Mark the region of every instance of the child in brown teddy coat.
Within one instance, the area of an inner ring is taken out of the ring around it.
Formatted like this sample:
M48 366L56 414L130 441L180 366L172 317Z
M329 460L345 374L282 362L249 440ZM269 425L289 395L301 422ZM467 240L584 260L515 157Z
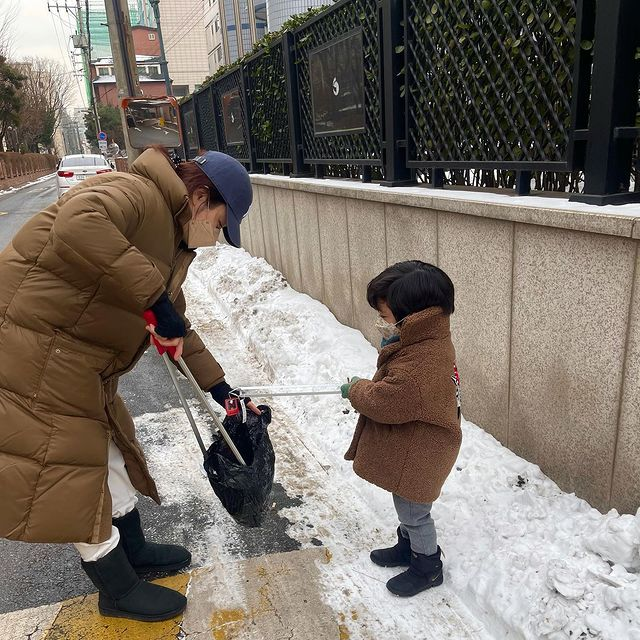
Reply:
M364 479L392 493L400 524L397 530L398 542L394 547L371 551L371 561L385 567L408 566L408 570L387 581L387 588L397 596L409 597L443 582L443 568L431 508L456 460L461 442L460 384L455 362L455 351L451 339L449 318L454 310L454 287L449 277L438 267L418 261L408 261L389 267L369 283L367 294L369 304L380 313L377 323L383 337L377 372L372 381L353 378L342 390L355 409L361 414L352 443L344 458L354 461L354 471Z

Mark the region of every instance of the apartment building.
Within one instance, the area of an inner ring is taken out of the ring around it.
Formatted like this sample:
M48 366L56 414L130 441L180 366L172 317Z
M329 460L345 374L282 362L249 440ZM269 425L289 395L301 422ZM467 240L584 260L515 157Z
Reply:
M266 8L266 0L204 0L206 35L208 47L208 64L210 74L215 73L220 66L232 63L252 50L255 43L263 37L267 31Z

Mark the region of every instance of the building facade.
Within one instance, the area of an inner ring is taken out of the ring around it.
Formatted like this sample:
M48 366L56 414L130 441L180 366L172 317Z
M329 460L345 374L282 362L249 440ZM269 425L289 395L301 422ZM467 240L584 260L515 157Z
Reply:
M267 31L267 16L265 0L204 0L205 6L206 37L211 47L208 52L209 72L214 74L220 66L234 62L251 51L255 43L263 37Z
M330 4L327 0L267 0L266 5L267 21L269 31L278 31L282 26L291 16L306 12L308 9L325 5Z
M193 91L199 86L209 73L207 40L205 30L204 9L209 0L162 0L159 5L161 26L170 76L173 82L174 95L181 97Z
M101 104L107 104L114 107L119 107L120 103L114 70L113 58L109 57L93 61L91 67L91 75L97 102ZM166 95L166 86L161 70L159 56L136 55L136 61L142 95L149 97L160 97Z
M105 58L112 55L105 8L105 0L89 0L89 27L92 48L91 55L92 59ZM139 26L155 28L155 21L152 10L147 0L128 0L131 27ZM84 27L85 15L81 10L79 17Z
M223 25L220 2L224 0L204 0L204 13L205 33L207 45L208 57L208 69L210 75L214 74L220 67L226 64L227 59L224 48Z
M204 29L204 10L209 0L162 0L160 4L161 25L170 77L173 83L173 88L175 96L183 96L194 90L209 73L207 41ZM153 38L156 26L152 8L147 0L128 0L128 4L136 54L141 55L159 55L148 50L160 45L158 40ZM112 56L105 9L105 0L89 0L89 27L91 38L91 60L107 59ZM145 87L149 82L141 77L141 84L145 94L152 95L150 87ZM84 21L85 15L80 11L80 19Z
M160 44L157 29L140 25L132 26L132 35L136 57L136 64L143 95L150 97L158 97L166 95L166 87L160 64ZM109 55L104 57L92 60L90 73L96 97L98 103L119 107L119 99L114 68L113 58Z

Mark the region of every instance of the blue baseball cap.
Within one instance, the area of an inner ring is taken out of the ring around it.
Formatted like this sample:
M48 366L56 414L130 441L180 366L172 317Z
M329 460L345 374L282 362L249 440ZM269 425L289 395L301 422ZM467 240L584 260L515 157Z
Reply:
M223 230L227 242L233 246L240 247L241 241L240 224L250 208L253 198L252 185L247 171L243 165L234 158L224 153L213 151L206 151L205 153L194 158L194 162L205 174L213 184L224 200L227 206L227 225Z

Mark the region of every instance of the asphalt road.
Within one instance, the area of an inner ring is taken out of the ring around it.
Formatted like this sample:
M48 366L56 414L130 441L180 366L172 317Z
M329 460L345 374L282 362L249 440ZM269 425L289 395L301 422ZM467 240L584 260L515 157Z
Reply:
M80 566L79 558L74 548L70 545L27 544L0 539L0 613L48 604L95 591ZM158 506L150 500L142 497L138 506L150 538L159 541L176 542L188 545L200 536L206 535L207 527L212 524L214 516L204 509L197 496L193 496L188 502L178 508ZM133 416L166 411L167 404L177 408L181 404L172 388L170 379L160 359L148 351L133 371L121 380L120 390ZM299 497L289 497L280 485L275 484L273 496L275 505L261 529L239 529L240 544L232 550L239 557L250 557L276 552L297 550L301 545L286 534L288 520L278 515L279 509L299 503ZM58 195L54 178L0 197L0 248L4 248L19 229L30 217L53 202ZM185 386L186 396L191 396Z

